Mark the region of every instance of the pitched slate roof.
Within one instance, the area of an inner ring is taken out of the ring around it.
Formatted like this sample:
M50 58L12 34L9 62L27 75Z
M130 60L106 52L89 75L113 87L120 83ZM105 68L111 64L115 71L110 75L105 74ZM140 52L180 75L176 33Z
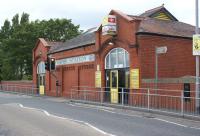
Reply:
M174 36L178 37L191 38L194 33L194 29L195 30L194 26L181 22L178 21L169 11L165 9L163 5L162 6L149 10L138 16L132 15L127 15L119 11L112 10L111 12L115 12L114 13L122 16L127 20L131 21L136 20L140 20L141 22L139 26L138 30L136 34L148 34L146 33L152 34L156 34L168 36ZM94 44L95 44L95 32L98 28L91 28L86 32L74 38L63 43L48 43L51 47L48 53L50 54L53 53L60 52L66 50L72 49L89 45ZM157 19L152 16L153 15L163 10L169 15L172 17L172 20L163 20ZM57 46L52 46L52 45L56 45Z
M191 25L182 22L167 20L160 20L152 18L144 18L141 22L137 33L149 33L165 35L170 36L176 36L180 37L191 38L194 33L195 33L195 27Z
M49 51L48 54L49 52L49 54L58 52L71 49L76 48L87 45L94 44L95 44L95 32L93 32L97 29L95 28L91 28L93 29L90 29L86 32L76 37L61 44L57 46L52 46Z

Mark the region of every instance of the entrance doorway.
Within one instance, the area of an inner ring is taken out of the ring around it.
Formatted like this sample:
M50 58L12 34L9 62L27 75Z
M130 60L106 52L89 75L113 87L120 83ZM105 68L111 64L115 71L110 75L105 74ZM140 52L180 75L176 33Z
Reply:
M108 54L105 59L105 72L106 78L105 76L106 82L106 87L105 100L110 102L113 103L122 103L122 97L124 98L123 100L124 103L128 103L129 79L129 55L127 51L121 48L113 48ZM122 94L122 90L123 88L123 92Z
M129 83L129 70L128 68L126 69L120 69L110 70L106 70L106 81L107 93L105 94L106 100L111 102L112 103L122 103L122 95L123 94L124 99L124 104L127 104L128 102ZM122 93L122 89L123 89L123 93Z

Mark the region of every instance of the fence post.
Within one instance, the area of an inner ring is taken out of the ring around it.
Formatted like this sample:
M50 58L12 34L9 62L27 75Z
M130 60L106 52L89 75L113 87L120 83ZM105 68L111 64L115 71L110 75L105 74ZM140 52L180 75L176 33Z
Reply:
M84 97L84 102L86 99L86 88L84 86L84 93L83 91L84 95L83 93Z
M103 102L103 89L101 87L100 92L100 100L102 104Z
M184 94L182 90L181 95L181 115L184 116Z
M32 84L31 92L32 90L32 97L34 95L34 91L33 93L34 89Z
M124 88L122 88L121 96L122 106L124 106Z
M70 92L71 94L70 97L72 101L72 89L70 89L71 91Z
M148 103L148 112L150 109L150 91L148 87L148 91L147 94L148 92L147 96L149 97L147 97Z

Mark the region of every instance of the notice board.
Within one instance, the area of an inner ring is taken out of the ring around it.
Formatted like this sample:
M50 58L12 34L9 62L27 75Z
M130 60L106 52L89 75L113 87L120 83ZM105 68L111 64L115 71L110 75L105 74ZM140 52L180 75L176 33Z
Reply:
M131 69L130 72L130 88L133 89L139 89L140 84L139 79L139 69Z

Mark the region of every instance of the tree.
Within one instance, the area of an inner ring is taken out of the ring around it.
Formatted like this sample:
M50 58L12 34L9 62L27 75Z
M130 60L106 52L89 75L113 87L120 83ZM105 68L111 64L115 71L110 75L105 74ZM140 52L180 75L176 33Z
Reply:
M5 20L4 25L1 27L0 32L0 63L3 65L2 70L3 71L2 76L3 80L20 80L24 78L25 77L31 77L32 75L32 50L36 42L39 37L42 37L50 41L64 41L72 38L76 36L82 32L79 29L79 25L75 26L76 25L72 24L71 20L65 19L57 19L41 20L43 21L38 20L30 22L29 19L29 14L25 13L23 13L20 19L18 14L15 15L12 19L12 24L7 20Z

